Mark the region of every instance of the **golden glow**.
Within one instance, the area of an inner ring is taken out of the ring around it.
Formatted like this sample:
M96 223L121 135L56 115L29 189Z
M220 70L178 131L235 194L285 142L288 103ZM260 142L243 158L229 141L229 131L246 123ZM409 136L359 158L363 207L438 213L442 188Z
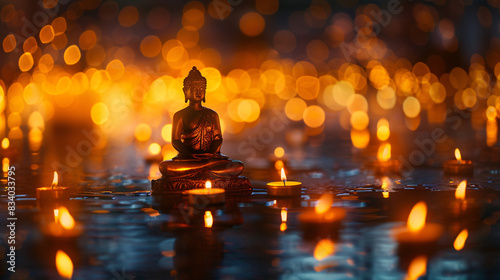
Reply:
M278 158L282 158L284 156L285 152L285 150L281 147L276 147L274 151L274 155Z
M255 12L249 12L242 16L239 23L239 26L242 33L248 36L256 36L262 33L265 27L265 21L263 17L259 14Z
M10 164L10 160L7 158L3 158L2 163L2 169L4 173L8 172L9 170Z
M381 145L378 150L377 157L379 161L385 162L391 159L391 144L387 143Z
M330 209L333 202L333 194L329 193L324 193L320 198L318 201L317 205L315 207L315 212L318 214L323 214L327 212Z
M55 187L58 185L58 180L59 182L58 178L58 174L55 170L54 172L52 185L50 186Z
M163 140L169 143L171 142L172 132L172 124L166 124L162 129L161 133Z
M455 156L456 160L460 163L462 159L460 151L457 147L455 150Z
M284 206L281 210L281 218L282 222L287 222L287 210Z
M287 228L287 224L284 222L283 221L280 225L280 231L282 231L282 232L286 231Z
M378 121L377 126L377 138L381 141L385 141L389 138L390 134L389 122L384 118L382 118Z
M56 267L58 272L60 276L66 279L71 279L73 274L73 263L70 257L64 252L62 250L58 250L56 254Z
M2 148L5 149L9 148L10 144L10 142L8 138L4 138L1 143Z
M143 142L149 140L151 136L152 132L151 127L148 125L144 123L140 123L142 124L137 125L134 131L134 134L137 140Z
M3 41L3 48L6 53L8 53L14 50L17 45L17 42L13 34L10 34L6 36Z
M366 112L360 111L355 111L351 116L350 121L352 128L356 129L357 130L363 130L368 127L369 122L369 118Z
M212 188L212 184L211 181L207 180L205 184L205 188L208 189Z
M53 27L50 25L46 25L40 30L39 35L40 41L44 44L46 44L50 42L54 39L54 35L55 36Z
M71 215L66 207L62 206L60 207L59 208L58 217L58 221L61 226L65 229L70 230L68 229L73 229L75 226L75 221L73 217Z
M281 181L286 181L287 179L283 166L281 169Z
M137 9L133 6L125 6L120 12L118 16L118 20L121 26L128 27L135 25L137 22L139 18L139 13Z
M330 255L334 253L334 243L329 239L323 239L318 242L318 243L315 248L314 253L314 258L320 261L324 259Z
M53 209L54 215L54 219L55 223L59 223L59 209Z
M304 123L308 126L312 128L316 128L321 126L324 124L325 118L325 114L324 110L320 107L316 105L313 105L306 108L303 113L303 117Z
M298 121L302 120L304 111L307 107L306 103L303 99L299 98L293 98L289 100L288 100L285 106L285 112L286 114L289 119L294 121Z
M468 238L468 231L467 229L463 229L458 235L455 240L453 245L456 251L462 250L464 246L467 238Z
M465 199L466 189L467 182L468 181L465 180L461 181L456 190L455 194L455 198L457 199L461 199L461 200Z
M148 149L149 153L153 155L157 155L160 154L161 150L162 150L160 145L157 143L153 143L149 145Z
M425 223L427 212L427 207L425 202L421 201L416 204L415 205L412 209L409 215L407 223L407 227L409 231L414 232L421 230L425 225Z
M205 211L204 218L205 223L205 227L210 228L213 226L213 217L211 211Z
M146 57L154 57L160 54L162 48L162 44L160 39L156 36L152 35L148 36L146 36L141 42L140 47L141 53Z
M370 141L370 132L366 129L361 130L353 129L352 129L350 133L352 142L354 147L361 149L367 147Z
M420 113L421 108L420 103L418 99L412 96L410 96L406 98L403 103L403 110L405 115L409 118L413 118L417 117Z
M31 53L27 52L26 52L20 56L18 63L19 69L23 72L29 71L33 66L34 62L33 58Z
M64 55L64 59L65 63L69 65L73 65L77 63L80 60L81 56L80 49L75 45L71 45L65 50Z
M108 108L104 103L100 102L95 104L94 104L91 109L91 117L93 122L98 125L102 125L103 124L108 120L109 116L109 112Z
M383 198L389 198L389 195L390 193L386 191L384 191L383 193L382 191Z
M408 274L405 280L417 280L418 278L426 273L427 257L423 256L419 256L412 260L412 261L409 266L408 270Z

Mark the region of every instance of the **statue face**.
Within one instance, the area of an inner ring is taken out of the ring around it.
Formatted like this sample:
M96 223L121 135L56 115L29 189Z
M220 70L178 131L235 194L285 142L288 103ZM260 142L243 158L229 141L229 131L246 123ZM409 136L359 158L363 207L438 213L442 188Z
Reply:
M206 88L204 82L199 82L201 83L192 83L189 88L185 91L186 97L189 100L193 102L199 102L204 101L205 97Z

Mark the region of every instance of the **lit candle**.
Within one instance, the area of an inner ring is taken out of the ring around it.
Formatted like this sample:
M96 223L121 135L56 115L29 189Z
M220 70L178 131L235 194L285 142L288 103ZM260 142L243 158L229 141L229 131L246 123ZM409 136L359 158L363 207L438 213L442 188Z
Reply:
M212 188L212 185L210 181L206 181L205 188L199 189L192 189L187 191L189 201L192 205L196 204L205 205L216 204L220 204L225 202L225 190L221 188Z
M449 160L444 163L444 173L450 175L457 175L472 176L473 174L473 166L472 161L468 160L463 160L461 156L461 154L458 148L455 149L455 154L456 160Z
M333 202L333 195L330 193L326 193L322 195L317 204L314 211L305 212L300 214L298 217L299 220L306 239L318 237L322 237L335 236L340 225L346 214L345 210L341 208L332 208L331 206Z
M58 186L58 174L59 173L55 172L54 173L53 181L51 187L41 187L36 189L36 196L38 204L43 203L51 203L51 202L67 200L69 199L69 189L66 187Z
M374 170L375 174L380 175L391 173L397 174L400 170L401 166L401 161L395 159L391 159L391 144L387 143L381 145L378 150L377 157L377 161L374 162Z
M301 194L301 189L302 183L297 181L288 181L285 173L284 168L281 168L281 181L275 182L271 182L267 184L267 191L268 195L273 196L300 196Z
M400 258L400 263L405 269L408 265L408 261L419 255L426 255L424 256L432 255L436 249L435 245L443 232L443 227L440 225L425 222L427 214L427 205L422 200L413 207L409 215L406 227L399 227L393 230L393 236L398 243L398 251Z

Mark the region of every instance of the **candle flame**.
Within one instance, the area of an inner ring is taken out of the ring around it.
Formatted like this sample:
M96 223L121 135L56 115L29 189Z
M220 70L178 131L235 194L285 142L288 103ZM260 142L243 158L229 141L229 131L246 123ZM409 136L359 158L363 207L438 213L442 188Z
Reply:
M282 231L282 232L286 230L287 229L287 225L286 222L282 222L280 226L280 231Z
M75 220L74 219L71 215L66 207L62 206L58 208L58 223L60 223L62 227L66 229L70 229L74 228L75 224Z
M212 184L211 181L207 180L205 184L205 188L208 189L212 188Z
M10 145L10 142L8 138L4 138L1 143L1 145L3 149L7 149Z
M54 212L54 221L57 223L59 223L59 209L55 209L53 210Z
M333 202L333 195L330 193L324 193L320 198L315 208L315 212L319 214L323 214L329 210L330 209Z
M463 180L459 185L456 190L455 194L455 198L457 199L461 199L461 200L465 199L466 188L467 182L466 180Z
M459 250L463 249L465 242L468 237L468 231L467 229L463 229L458 235L455 240L454 242L454 246L455 250L459 251Z
M287 209L283 207L281 211L281 218L282 222L287 222Z
M379 147L377 157L379 161L385 162L391 159L391 144L387 143L388 144L383 144Z
M9 171L10 164L10 160L7 158L3 158L2 163L2 169L4 173L5 171L5 173Z
M66 279L71 279L73 272L73 263L70 257L64 252L60 250L58 250L56 254L56 267L58 272L60 276Z
M318 243L315 248L314 253L314 258L320 261L324 259L333 253L334 253L334 243L329 239L323 239L318 242Z
M53 180L52 184L52 188L57 186L58 184L58 174L55 170L54 172Z
M286 181L287 179L284 169L285 168L281 168L281 179L282 181Z
M410 264L408 271L408 276L407 274L406 280L416 280L421 276L425 274L426 272L427 257L423 256L417 256Z
M213 217L211 211L205 211L204 217L205 225L206 228L211 228L213 225Z
M458 162L459 162L459 164L462 159L460 151L457 147L455 150L455 156Z
M410 213L408 218L407 227L409 231L414 232L421 230L425 225L425 223L427 212L427 207L425 202L422 201L415 204Z

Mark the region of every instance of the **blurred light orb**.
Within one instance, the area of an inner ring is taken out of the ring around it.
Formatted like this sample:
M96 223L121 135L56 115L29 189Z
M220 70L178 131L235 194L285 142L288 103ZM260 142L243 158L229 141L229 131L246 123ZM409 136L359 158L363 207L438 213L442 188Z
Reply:
M413 96L409 96L404 100L403 105L403 111L405 115L409 118L414 118L420 115L421 107L419 100Z
M118 59L114 59L107 64L106 69L110 77L113 81L119 80L123 76L125 71L123 63L119 60Z
M91 109L91 117L93 122L98 125L102 125L103 124L108 120L109 116L109 109L104 103L100 102L95 104L94 104Z
M239 118L245 122L252 122L256 121L259 117L260 113L260 109L259 105L255 100L251 99L245 99L238 103L238 114Z
M204 24L205 19L204 18L204 14L201 10L194 8L195 9L190 9L184 12L182 18L182 23L184 27L188 27L188 26L196 29L197 30L201 28Z
M54 38L55 35L53 27L50 25L46 25L40 30L39 35L39 37L40 41L44 44L51 42Z
M42 73L46 73L50 72L53 68L54 64L54 61L51 55L47 53L48 54L45 54L39 59L38 64L38 68Z
M71 45L65 50L64 55L64 60L67 65L73 65L77 63L80 59L81 58L81 54L79 49L78 46L74 45Z
M62 34L66 31L67 25L66 21L64 17L57 17L52 21L51 25L54 31L54 35L57 36Z
M348 110L351 114L357 111L369 112L368 111L368 103L366 99L363 95L359 94L353 94L347 101L347 108Z
M348 82L346 81L340 81L334 85L333 88L333 95L335 102L344 107L347 106L347 101L348 103L349 98L355 94L353 86Z
M6 53L8 53L12 51L16 48L17 44L17 41L13 34L10 34L6 36L3 41L3 48Z
M281 158L285 155L285 151L284 148L280 147L276 147L274 151L274 153L275 157L280 158Z
M435 82L431 85L429 93L432 100L437 104L442 103L446 98L446 90L444 86L439 82Z
M149 153L153 155L155 155L160 154L160 153L162 150L161 146L157 143L151 143L148 148Z
M395 92L393 88L389 86L377 91L376 99L379 106L384 109L387 110L393 109L395 105L397 100Z
M317 98L319 93L320 88L320 84L318 78L311 76L302 76L296 80L296 90L300 97L301 97L306 100L312 100Z
M254 36L260 35L263 31L265 27L265 21L263 17L259 14L255 12L249 12L242 16L239 22L239 25L241 32L247 36L253 37Z
M495 107L494 106L490 106L486 109L485 113L488 120L494 120L497 116L497 111Z
M351 129L351 141L354 147L359 148L357 149L362 149L367 147L370 141L370 133L367 129L361 130Z
M142 123L138 125L137 125L134 131L135 138L139 141L142 142L149 140L151 136L152 132L151 128L148 124Z
M41 95L40 91L37 86L37 85L33 83L29 83L24 89L23 94L23 98L26 103L26 104L31 105L38 103L42 95Z
M307 108L307 104L306 103L303 99L299 98L293 98L288 101L287 102L285 106L285 113L289 119L294 121L298 121L302 120L304 113L305 109Z
M121 26L128 27L135 25L137 22L139 18L139 13L136 7L132 6L125 6L120 12L118 16L118 20Z
M158 55L161 52L162 46L161 40L158 37L154 35L150 35L148 36L147 36L141 41L140 46L141 53L146 57L154 57Z
M325 118L325 114L324 110L320 107L316 105L313 105L306 108L303 113L303 117L304 123L308 126L312 128L316 128L319 127L324 124Z
M19 68L22 72L26 72L30 70L33 66L34 62L31 53L27 52L24 52L20 57L18 63Z
M89 50L93 48L96 45L97 41L97 36L94 30L86 30L80 35L79 40L79 45L82 50Z
M351 127L357 130L363 130L368 126L369 122L369 118L367 114L363 111L357 111L352 114L350 120Z
M172 124L167 124L162 128L161 133L162 137L165 142L169 143L171 142L172 134Z
M202 74L207 80L207 91L210 92L214 91L220 87L222 79L221 74L218 69L211 67L206 67L200 70Z

